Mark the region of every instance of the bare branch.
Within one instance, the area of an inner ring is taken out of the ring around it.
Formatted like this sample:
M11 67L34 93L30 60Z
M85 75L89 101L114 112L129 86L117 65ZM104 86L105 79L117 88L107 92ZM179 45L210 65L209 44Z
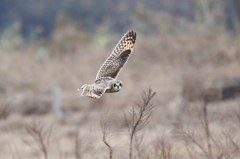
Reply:
M38 149L42 152L45 159L48 159L48 149L49 141L52 130L52 128L49 129L51 130L44 130L44 125L40 122L33 121L31 124L27 125L26 129L27 133L31 136L36 143L37 145L37 149ZM28 142L26 141L24 142L32 148L34 147Z
M75 159L82 159L84 155L89 149L90 147L88 143L90 142L91 143L92 138L88 135L90 134L84 135L79 135L79 132L77 131L76 130L74 139L75 145Z
M195 144L201 151L202 149L202 152L206 155L208 154L206 150L203 147L195 138L194 132L190 131L188 128L184 129L182 125L178 124L180 125L175 125L175 133L176 137L180 138L186 142L191 142Z
M156 156L158 156L158 158L165 159L170 159L175 158L173 157L177 154L173 153L172 148L173 148L171 142L168 141L167 143L167 138L164 133L160 136L157 136L153 145L154 151Z
M211 159L213 158L212 151L212 141L217 147L217 143L216 142L211 135L209 128L208 113L207 106L207 102L203 100L203 103L201 107L202 108L200 112L202 114L200 115L199 115L198 119L201 125L204 132L205 137L207 146L206 150L199 141L197 141L193 131L187 130L189 129L183 130L185 129L181 126L176 129L178 131L175 131L177 135L178 135L186 141L189 142L189 141L193 143L204 153L207 158Z

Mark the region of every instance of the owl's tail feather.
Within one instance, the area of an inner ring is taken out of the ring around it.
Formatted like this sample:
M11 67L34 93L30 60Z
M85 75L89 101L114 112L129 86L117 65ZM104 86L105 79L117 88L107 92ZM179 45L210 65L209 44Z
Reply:
M82 90L81 96L85 96L96 99L96 98L100 98L105 91L105 89L99 88L95 86L93 85L95 84L85 84L80 88L77 90L80 91Z

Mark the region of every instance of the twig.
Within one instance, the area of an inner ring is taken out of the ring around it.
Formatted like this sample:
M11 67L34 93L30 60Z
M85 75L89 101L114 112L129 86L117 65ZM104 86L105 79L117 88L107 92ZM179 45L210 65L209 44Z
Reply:
M169 159L173 158L172 151L172 145L170 143L166 142L166 139L164 134L164 132L162 136L157 138L155 141L154 148L156 149L154 149L157 156L162 159Z
M26 130L27 132L33 139L37 144L38 145L38 149L42 152L45 159L48 159L48 150L47 148L49 144L49 141L52 130L52 128L49 130L45 131L44 129L44 125L40 122L35 122L35 121L31 123L32 124L27 125ZM34 147L28 142L26 140L25 143L29 145L32 149Z

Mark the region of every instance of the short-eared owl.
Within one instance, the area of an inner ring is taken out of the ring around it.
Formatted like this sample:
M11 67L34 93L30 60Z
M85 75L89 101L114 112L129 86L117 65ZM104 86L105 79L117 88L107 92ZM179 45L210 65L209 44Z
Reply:
M122 83L121 81L116 79L119 73L124 65L127 61L129 57L133 50L134 44L136 40L136 32L132 31L128 31L121 39L116 46L110 55L103 64L97 73L95 82L92 84L85 84L77 91L82 91L81 95L83 96L87 96L93 98L99 98L105 93L112 93L120 91L122 87Z

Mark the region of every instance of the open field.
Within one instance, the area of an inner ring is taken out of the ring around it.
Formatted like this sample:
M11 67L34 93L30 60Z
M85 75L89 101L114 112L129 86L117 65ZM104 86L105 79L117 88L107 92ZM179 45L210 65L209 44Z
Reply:
M171 34L163 33L146 36L137 31L137 40L133 53L118 78L123 82L123 88L120 92L112 94L105 94L102 98L95 100L80 96L76 90L84 84L93 82L98 69L115 46L122 35L108 36L103 35L91 36L73 26L65 26L66 28L55 33L51 39L7 50L2 49L0 56L0 95L1 99L0 110L0 159L50 158L69 159L77 158L96 159L109 158L109 148L104 144L101 123L101 118L107 124L106 129L108 133L107 140L113 151L113 158L129 158L129 133L124 114L132 105L136 106L135 102L141 101L142 91L150 87L156 94L153 99L154 107L148 124L134 136L133 145L133 158L143 159L147 158L170 159L194 159L198 158L227 159L240 158L240 114L239 99L222 100L206 103L199 98L195 101L189 101L182 96L182 88L189 86L196 90L208 87L212 82L221 80L239 78L240 72L240 37L224 31L208 33L200 32L193 32ZM62 115L57 115L53 108L53 96L52 92L54 88L61 88ZM132 124L130 118L128 123Z

